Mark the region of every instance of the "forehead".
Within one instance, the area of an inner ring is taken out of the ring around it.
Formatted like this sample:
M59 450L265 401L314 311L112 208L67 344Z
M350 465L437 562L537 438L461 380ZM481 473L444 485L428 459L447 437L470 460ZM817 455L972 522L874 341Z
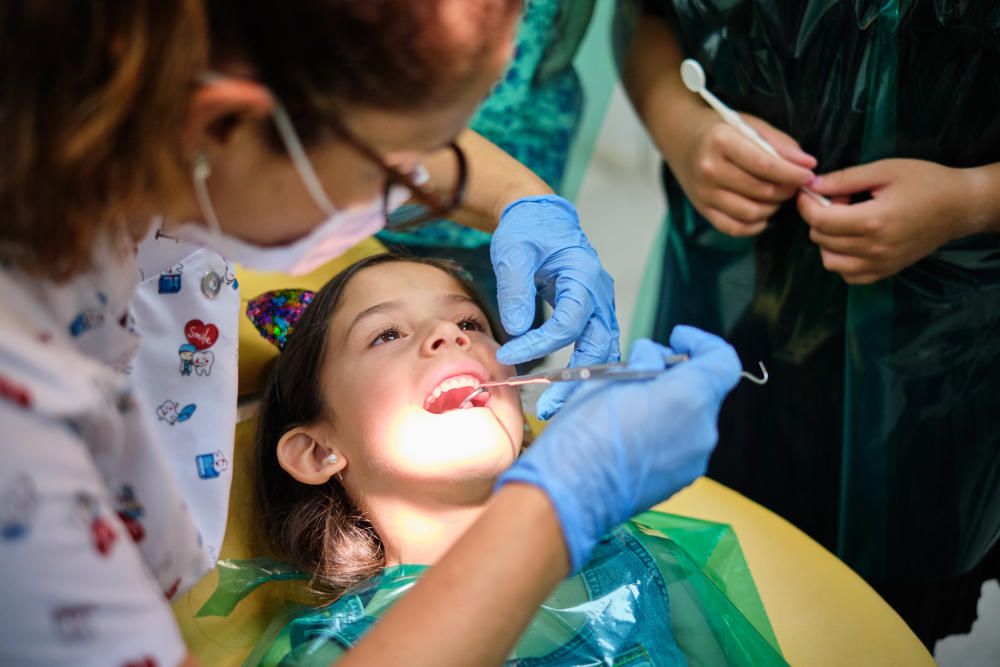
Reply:
M429 265L406 262L389 262L364 269L353 278L345 289L333 323L334 327L341 325L346 327L356 314L374 305L388 301L407 303L425 303L445 294L466 294L466 290L457 280L443 270Z

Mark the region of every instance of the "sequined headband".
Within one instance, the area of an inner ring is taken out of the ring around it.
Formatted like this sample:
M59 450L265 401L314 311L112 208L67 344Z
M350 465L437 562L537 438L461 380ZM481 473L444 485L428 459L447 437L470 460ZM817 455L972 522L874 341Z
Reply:
M284 289L264 293L250 300L247 307L246 314L260 334L281 351L304 311L316 294L310 290L298 289Z

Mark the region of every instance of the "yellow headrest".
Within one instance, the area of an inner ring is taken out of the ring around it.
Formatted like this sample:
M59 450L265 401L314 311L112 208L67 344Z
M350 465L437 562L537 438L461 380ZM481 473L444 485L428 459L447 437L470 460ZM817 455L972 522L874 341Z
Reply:
M311 273L301 276L292 276L281 273L259 272L237 266L236 274L240 285L241 311L239 322L239 396L255 393L259 390L263 368L277 355L277 348L261 336L245 315L247 302L265 292L281 289L305 289L317 291L334 276L353 263L371 255L385 252L385 247L373 237L362 242L340 257L328 263Z

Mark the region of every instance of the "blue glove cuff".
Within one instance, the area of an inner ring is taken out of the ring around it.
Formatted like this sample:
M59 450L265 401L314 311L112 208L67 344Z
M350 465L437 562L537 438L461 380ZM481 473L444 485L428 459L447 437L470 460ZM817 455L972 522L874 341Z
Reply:
M554 194L546 194L544 195L535 195L524 197L513 202L506 207L502 212L500 218L501 222L513 208L525 203L533 203L554 204L564 209L571 214L574 219L578 220L578 214L575 206L570 202L561 196Z

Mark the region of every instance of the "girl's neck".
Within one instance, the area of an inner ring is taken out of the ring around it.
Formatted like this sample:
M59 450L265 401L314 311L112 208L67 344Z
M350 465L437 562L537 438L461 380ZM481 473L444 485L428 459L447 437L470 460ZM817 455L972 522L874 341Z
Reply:
M432 500L416 502L412 499L395 496L366 496L367 514L379 533L385 549L386 565L413 564L430 565L436 563L483 512L489 499L488 493L480 502L465 504L444 503Z

